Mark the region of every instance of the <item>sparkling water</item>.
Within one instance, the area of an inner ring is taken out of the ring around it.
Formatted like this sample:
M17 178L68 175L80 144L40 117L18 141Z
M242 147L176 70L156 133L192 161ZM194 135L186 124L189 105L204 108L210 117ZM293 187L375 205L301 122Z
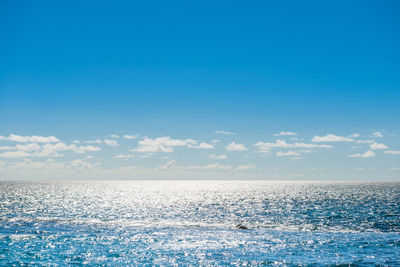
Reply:
M0 182L0 265L55 265L80 264L99 265L206 265L340 265L400 265L400 183L354 183L203 181L92 181L88 182Z

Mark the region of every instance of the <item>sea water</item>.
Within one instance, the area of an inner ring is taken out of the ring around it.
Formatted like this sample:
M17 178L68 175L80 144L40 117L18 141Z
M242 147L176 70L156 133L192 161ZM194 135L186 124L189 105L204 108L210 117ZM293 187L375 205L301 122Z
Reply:
M391 266L400 265L400 183L266 182L216 181L91 181L87 182L0 182L0 265L66 265L70 264L107 265L161 265L165 266L266 265L290 266L297 265L386 265ZM249 229L237 229L239 224Z

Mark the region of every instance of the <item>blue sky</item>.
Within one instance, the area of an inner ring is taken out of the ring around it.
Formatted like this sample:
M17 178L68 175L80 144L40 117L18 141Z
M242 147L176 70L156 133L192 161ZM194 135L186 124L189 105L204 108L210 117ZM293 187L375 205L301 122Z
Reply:
M398 180L400 176L400 125L400 19L398 15L399 5L397 1L336 1L331 3L318 1L240 2L190 1L111 2L107 1L28 1L0 3L0 10L0 137L1 155L1 178L81 177L100 178L158 178L317 179L379 179ZM159 149L155 152L141 152L142 143L147 140ZM307 148L290 145L297 143L333 146L329 148ZM244 145L247 150L231 151L226 149L232 142ZM40 142L31 136L56 137L56 142ZM271 146L278 140L285 140L287 146ZM87 151L79 146L99 147L98 151ZM109 145L103 140L116 140L117 146ZM260 152L259 142L270 144ZM292 132L296 135L275 135L281 132ZM203 142L213 147L197 148ZM114 157L121 154L130 156L124 159ZM172 142L179 145L159 148ZM133 135L135 139L126 139L123 135ZM63 143L53 148L45 145ZM222 130L236 135L220 134ZM224 160L215 156L225 155Z

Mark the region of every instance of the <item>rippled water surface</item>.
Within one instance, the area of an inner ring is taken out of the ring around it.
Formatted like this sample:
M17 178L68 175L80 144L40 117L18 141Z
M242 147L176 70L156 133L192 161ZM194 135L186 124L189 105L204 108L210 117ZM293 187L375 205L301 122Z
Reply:
M0 265L24 264L39 265L55 264L124 265L322 265L352 264L357 265L400 265L400 183L320 183L298 182L219 182L195 181L191 182L175 181L117 181L111 182L0 182ZM239 224L249 229L236 229Z

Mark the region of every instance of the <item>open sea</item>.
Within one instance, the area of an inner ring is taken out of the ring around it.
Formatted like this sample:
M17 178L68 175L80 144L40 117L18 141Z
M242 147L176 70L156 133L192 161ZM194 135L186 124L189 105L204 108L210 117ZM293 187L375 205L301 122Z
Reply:
M0 266L35 265L56 266L73 265L190 266L242 265L247 266L309 266L341 265L368 266L400 266L400 183L285 182L203 181L84 181L78 182L0 182Z

